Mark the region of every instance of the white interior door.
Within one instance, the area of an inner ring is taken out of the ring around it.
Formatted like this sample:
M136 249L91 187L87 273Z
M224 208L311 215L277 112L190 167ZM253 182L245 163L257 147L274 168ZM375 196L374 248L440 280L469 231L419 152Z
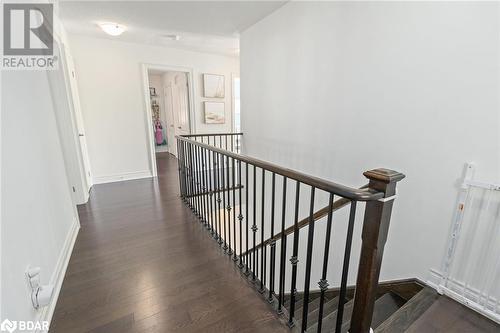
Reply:
M91 171L86 140L83 119L77 87L75 66L74 65L73 59L70 54L67 53L66 55L69 78L71 89L71 93L73 101L73 107L78 135L79 146L81 153L86 181L86 188L87 194L92 184Z
M175 146L176 148L175 129L175 125L173 113L172 89L172 85L170 84L164 88L164 99L165 103L166 121L168 126L167 129L168 152L176 156Z
M189 103L188 82L186 73L178 73L175 78L171 86L171 91L172 95L171 97L173 118L174 122L174 131L175 135L185 135L190 134ZM176 144L173 144L173 154L177 156L176 148Z

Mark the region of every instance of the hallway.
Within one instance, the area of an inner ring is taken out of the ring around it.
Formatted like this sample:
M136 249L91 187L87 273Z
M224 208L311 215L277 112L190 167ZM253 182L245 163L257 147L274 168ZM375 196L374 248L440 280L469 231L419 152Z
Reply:
M167 153L158 155L158 179L145 179L99 185L93 188L89 202L79 207L81 227L68 268L54 315L50 332L191 332L288 332L258 293L249 286L231 260L216 244L192 213L180 199L178 193L178 173L176 159Z

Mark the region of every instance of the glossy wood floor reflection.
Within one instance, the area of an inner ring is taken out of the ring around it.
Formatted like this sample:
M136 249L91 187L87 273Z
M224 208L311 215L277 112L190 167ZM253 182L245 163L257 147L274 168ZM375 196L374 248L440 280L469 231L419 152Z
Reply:
M229 257L224 253L178 197L178 176L176 160L166 153L158 155L159 179L145 179L94 186L88 203L79 207L81 227L69 265L54 315L50 333L96 332L290 332L277 319L273 311L241 275Z

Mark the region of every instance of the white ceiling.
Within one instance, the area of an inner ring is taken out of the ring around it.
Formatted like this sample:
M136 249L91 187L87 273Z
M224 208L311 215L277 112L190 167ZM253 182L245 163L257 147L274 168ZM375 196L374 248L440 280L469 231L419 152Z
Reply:
M234 55L238 53L239 46L238 35L242 31L282 6L287 1L66 1L59 1L59 14L67 30L71 33L87 35L133 42L183 48L192 50ZM106 35L97 25L98 22L113 22L127 25L127 31L117 38ZM170 40L162 36L176 34L182 36L179 41Z

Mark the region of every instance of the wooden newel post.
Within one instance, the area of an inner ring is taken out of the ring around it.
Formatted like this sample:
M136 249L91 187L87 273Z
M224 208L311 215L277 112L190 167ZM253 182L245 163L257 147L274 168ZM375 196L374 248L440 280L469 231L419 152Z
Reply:
M362 245L355 292L354 305L349 333L369 333L377 291L379 277L385 243L386 243L392 208L396 193L396 183L406 176L396 171L385 169L376 169L365 172L364 174L369 180L369 188L385 193L384 198L374 201L367 202L365 212L362 233Z

